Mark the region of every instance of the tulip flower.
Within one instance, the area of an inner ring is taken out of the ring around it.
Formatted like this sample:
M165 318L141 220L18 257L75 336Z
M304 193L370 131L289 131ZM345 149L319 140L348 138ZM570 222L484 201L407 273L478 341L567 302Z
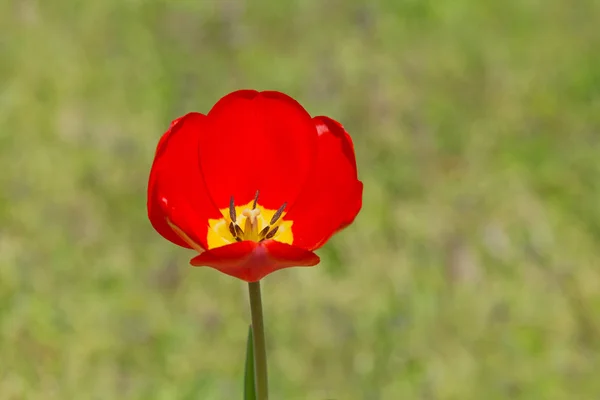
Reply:
M353 142L340 123L322 116L312 118L298 102L283 93L268 91L239 90L224 97L205 115L193 112L175 120L159 141L148 185L148 215L153 226L163 237L180 246L196 250L199 254L190 261L192 265L210 267L248 282L254 282L275 271L294 266L314 266L320 262L314 251L326 243L331 236L351 223L361 208L363 184L358 180Z
M327 117L319 116L312 118L300 104L286 94L270 91L240 90L227 95L217 102L206 115L193 112L175 120L159 141L149 179L147 205L149 218L156 231L168 240L180 246L196 250L199 254L190 261L193 266L207 266L248 282L252 322L249 336L247 361L254 361L252 368L246 368L245 397L249 399L268 400L266 351L260 285L260 279L275 271L294 266L313 266L319 263L319 258L314 252L328 241L331 236L351 223L361 208L363 185L358 179L353 143L341 124Z

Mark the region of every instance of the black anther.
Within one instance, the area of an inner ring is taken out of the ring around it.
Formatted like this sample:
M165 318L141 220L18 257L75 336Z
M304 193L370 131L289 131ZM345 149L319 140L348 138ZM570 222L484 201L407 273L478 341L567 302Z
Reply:
M270 239L274 237L278 230L278 226L277 226L267 234L265 238L268 239Z
M270 228L270 226L268 225L264 228L263 228L259 234L259 237L264 237L268 232Z
M255 194L255 198L254 199L252 208L253 210L256 209L258 199L259 195L259 190L257 190Z
M236 221L236 212L235 207L234 198L232 195L230 198L230 202L229 209L230 217L231 221L235 223Z
M276 223L278 221L282 214L284 210L287 205L287 202L285 202L275 213L272 218L270 222L270 225L272 225Z
M235 228L236 235L235 236L239 237L243 236L243 231L237 224L234 226Z

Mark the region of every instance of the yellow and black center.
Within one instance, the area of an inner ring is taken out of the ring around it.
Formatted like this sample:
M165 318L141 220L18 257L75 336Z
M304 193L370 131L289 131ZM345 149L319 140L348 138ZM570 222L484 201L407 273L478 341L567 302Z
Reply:
M293 242L292 226L293 222L284 220L286 203L276 210L267 209L258 204L259 192L257 190L254 200L242 206L235 206L235 200L233 196L230 199L230 203L228 208L220 210L223 215L222 219L213 219L209 220L209 227L207 237L207 242L209 249L219 247L236 242L243 241L249 241L260 242L264 240L270 239L289 244Z

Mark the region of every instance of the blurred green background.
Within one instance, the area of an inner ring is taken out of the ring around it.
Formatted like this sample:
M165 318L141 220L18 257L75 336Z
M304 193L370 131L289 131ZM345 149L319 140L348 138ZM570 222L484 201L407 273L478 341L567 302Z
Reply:
M326 114L342 122L354 137L361 178L365 184L364 207L355 224L337 236L320 252L323 262L313 269L289 269L269 276L263 283L272 398L289 400L500 399L600 399L600 171L600 3L596 1L536 0L373 0L222 1L111 0L7 0L0 5L0 399L108 399L241 399L244 348L249 317L245 284L213 270L189 267L190 252L170 244L153 231L146 217L145 189L156 143L172 119L192 110L205 112L223 95L238 88L279 89L298 99L313 114Z

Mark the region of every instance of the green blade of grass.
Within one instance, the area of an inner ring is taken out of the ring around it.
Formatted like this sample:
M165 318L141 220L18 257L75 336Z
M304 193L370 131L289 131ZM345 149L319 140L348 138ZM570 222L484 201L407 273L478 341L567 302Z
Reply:
M254 360L253 337L252 328L253 327L249 326L247 341L246 354L245 368L244 379L244 400L256 400L255 378L254 365Z

